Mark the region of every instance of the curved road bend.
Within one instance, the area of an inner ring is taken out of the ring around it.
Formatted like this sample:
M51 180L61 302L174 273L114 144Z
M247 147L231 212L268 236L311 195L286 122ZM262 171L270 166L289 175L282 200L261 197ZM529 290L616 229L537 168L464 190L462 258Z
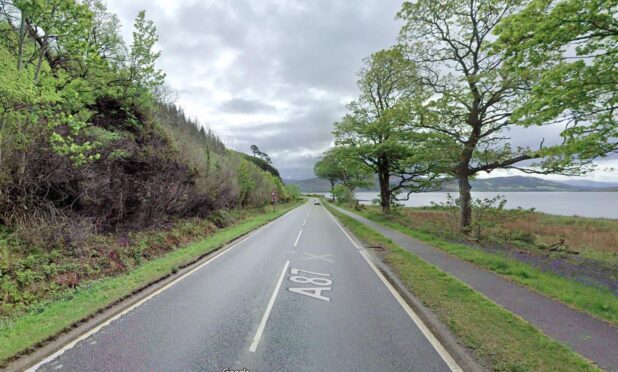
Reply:
M324 208L311 201L270 224L183 279L72 346L64 349L35 366L38 370L97 371L180 371L195 370L222 371L226 369L251 371L380 370L446 371L459 369L457 365L431 335L427 337L364 257L366 253L358 249Z

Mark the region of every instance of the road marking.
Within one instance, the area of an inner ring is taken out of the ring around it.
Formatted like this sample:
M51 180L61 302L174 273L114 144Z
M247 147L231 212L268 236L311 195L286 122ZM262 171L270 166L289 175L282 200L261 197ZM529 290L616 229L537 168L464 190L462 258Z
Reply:
M330 298L322 295L322 291L331 291L333 282L331 279L323 278L323 276L330 277L330 274L320 273L294 268L290 268L291 275L288 280L298 284L307 284L316 285L320 287L304 287L288 288L288 291L324 301L330 302ZM300 275L300 272L318 276L322 277L309 277Z
M322 295L322 291L330 291L333 289L330 287L310 287L304 288L288 288L288 291L291 292L303 295L327 302L330 302L330 298Z
M309 257L299 259L302 260L308 260L317 259L325 261L330 263L334 263L334 260L327 258L332 256L332 254L316 255L313 254L308 252L301 252L301 253L306 255Z
M288 260L285 265L272 295L266 309L253 340L252 344L250 345L249 352L255 352L260 340L266 324L280 288L288 268L290 261Z
M303 230L301 229L294 244L294 247L296 247L302 234Z
M369 253L362 248L348 233L339 222L335 218L330 211L328 211L335 222L357 249L361 255L391 293L399 303L404 310L413 321L437 352L450 369L452 372L459 372L463 371L457 363L444 347L428 328L392 285L384 276L370 259Z
M129 313L149 300L173 286L205 266L213 262L218 258L224 255L230 251L235 247L239 245L276 222L289 215L289 212L284 215L272 221L252 232L244 238L233 244L226 249L221 251L198 266L192 269L149 295L96 327L83 334L54 353L33 366L27 369L26 372L31 372L35 371L42 366L52 361L67 351L75 347L78 343L96 333L124 315Z
M303 270L295 268L291 268L290 271L292 275L299 275L300 272L302 272L315 275L322 276L330 277L331 275L329 274L314 272L306 270Z
M307 221L312 209L312 207L310 207L308 212L306 216L302 225L304 227Z

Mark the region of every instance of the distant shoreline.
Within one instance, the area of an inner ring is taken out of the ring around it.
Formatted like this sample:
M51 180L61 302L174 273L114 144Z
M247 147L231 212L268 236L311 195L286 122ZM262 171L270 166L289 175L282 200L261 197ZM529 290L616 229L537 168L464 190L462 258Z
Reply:
M594 189L568 190L536 190L532 189L524 190L510 190L506 189L490 190L485 189L481 190L477 190L473 188L471 191L474 192L492 192L490 193L499 192L524 192L529 193L548 192L552 193L559 192L579 193L584 192L601 192L605 193L618 192L618 189L614 188L608 189ZM458 190L437 190L435 191L423 191L415 194L438 193L458 193ZM301 193L306 194L310 194L315 193L319 194L330 193L330 191L306 191L301 189ZM379 190L374 190L360 189L355 192L372 192L379 193Z

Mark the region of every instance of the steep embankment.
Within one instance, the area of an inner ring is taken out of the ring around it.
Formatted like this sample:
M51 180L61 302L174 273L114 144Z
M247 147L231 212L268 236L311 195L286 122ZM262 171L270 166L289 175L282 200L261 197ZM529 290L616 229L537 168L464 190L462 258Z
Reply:
M117 19L99 2L66 2L59 8L52 2L39 2L31 6L21 2L5 1L0 9L0 197L0 326L11 328L11 322L5 320L27 311L44 309L47 303L92 280L129 272L142 264L189 241L210 236L212 232L243 219L245 209L260 213L262 208L270 203L272 190L277 188L282 203L290 199L280 179L245 157L227 149L216 136L185 116L181 109L167 102L163 85L164 73L156 68L155 62L160 53L154 49L157 39L155 25L140 11L135 23L134 39L128 47L121 38Z

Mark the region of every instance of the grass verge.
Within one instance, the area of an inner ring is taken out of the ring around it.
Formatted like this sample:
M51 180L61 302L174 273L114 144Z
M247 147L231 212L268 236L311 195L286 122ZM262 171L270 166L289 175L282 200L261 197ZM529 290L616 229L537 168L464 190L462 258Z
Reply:
M15 356L21 354L41 342L61 332L75 323L127 296L136 290L165 276L201 256L217 249L229 242L255 229L280 216L300 204L293 204L280 208L275 212L268 212L222 229L205 239L174 251L146 263L123 275L88 282L68 292L66 298L48 303L31 312L13 319L4 320L4 324L0 324L0 366L4 365Z
M426 232L415 230L389 220L376 212L360 212L354 211L373 221L392 228L455 256L496 273L506 278L523 285L564 303L578 310L583 311L618 326L618 297L606 288L591 286L567 279L555 274L542 271L530 265L500 255L479 250L463 244L453 243Z
M455 278L400 247L390 240L359 222L328 207L352 233L367 244L383 246L388 252L384 259L408 289L428 307L455 335L461 343L470 349L475 356L488 368L498 371L593 371L598 369L585 359L561 344L553 340L522 319L503 309Z

